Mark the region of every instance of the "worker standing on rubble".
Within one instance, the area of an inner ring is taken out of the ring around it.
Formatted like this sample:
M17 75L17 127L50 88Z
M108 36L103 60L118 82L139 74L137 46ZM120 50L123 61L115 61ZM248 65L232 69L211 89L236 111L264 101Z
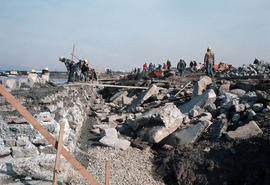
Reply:
M48 82L49 80L50 73L47 67L46 67L42 70L41 79L43 79Z
M59 56L59 61L63 62L65 65L68 72L68 82L73 82L74 80L74 74L72 73L71 72L72 67L74 66L75 62L69 59L67 59L63 56L61 56L60 58Z
M183 58L181 59L180 60L177 65L178 73L179 71L179 76L183 76L185 68L186 68L186 63Z
M163 63L163 71L166 71L167 70L167 66L166 63Z
M81 72L82 70L81 75L81 79L86 82L87 81L89 80L89 76L90 68L88 64L88 60L85 59L84 58L82 67Z
M149 71L154 71L154 66L152 62L150 62L149 67Z
M167 61L167 69L170 70L171 66L171 62L169 58Z
M213 51L212 53L210 46L209 48L208 46L207 51L204 58L204 62L206 63L206 67L207 75L211 76L212 77L214 76L213 67L215 61L215 57Z
M146 72L147 70L147 63L145 61L145 64L143 66L143 72Z

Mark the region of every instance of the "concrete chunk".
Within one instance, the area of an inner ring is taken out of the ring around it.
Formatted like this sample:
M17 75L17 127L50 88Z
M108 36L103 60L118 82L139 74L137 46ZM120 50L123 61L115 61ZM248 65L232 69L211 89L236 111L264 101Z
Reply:
M153 109L142 116L142 117L138 118L129 124L134 130L137 130L139 136L147 140L152 143L157 143L159 142L170 134L174 132L181 124L184 116L181 112L176 106L172 104L168 104L158 109Z
M131 104L127 107L127 110L128 112L131 111L136 108L136 106L141 104L149 98L154 95L158 94L159 91L157 86L153 84L148 88L148 89L141 93L137 99L133 100Z
M215 102L216 98L216 95L213 89L208 89L210 90L207 90L202 94L193 98L187 103L181 106L180 107L181 112L185 114L192 110L195 106L197 106L201 108L203 108L207 105L211 103Z
M37 155L38 155L38 151L36 147L33 145L30 144L24 147L12 147L12 157L14 158L18 158L33 157Z
M192 98L196 97L197 96L202 94L205 89L206 91L206 87L212 83L212 79L210 77L206 76L202 76L196 83L192 94Z
M13 89L17 88L16 87L16 80L14 79L7 79L5 83L6 88Z
M183 145L191 143L194 143L200 136L212 123L211 121L202 121L196 124L192 124L188 127L184 129L180 129L175 132L168 137L166 142L171 145L175 146L179 145Z
M256 123L255 121L250 121L249 123L243 126L239 127L234 131L229 131L227 134L228 137L232 139L247 139L253 136L255 136L259 134L264 133L262 131Z
M0 157L3 157L8 155L12 152L11 151L9 147L6 147L0 146Z
M253 105L252 108L255 112L258 112L262 110L264 106L262 103L257 103Z
M113 147L117 149L121 149L124 150L128 149L129 145L130 147L130 142L128 140L124 139L122 139L118 138L117 134L117 130L113 128L107 128L109 129L105 129L103 133L104 137L103 137L98 141L101 143L108 146Z

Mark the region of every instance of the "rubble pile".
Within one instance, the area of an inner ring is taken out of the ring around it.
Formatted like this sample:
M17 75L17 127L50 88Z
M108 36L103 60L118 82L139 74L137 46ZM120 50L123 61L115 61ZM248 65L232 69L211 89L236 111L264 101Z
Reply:
M262 77L267 76L269 77L270 71L270 64L269 62L259 61L257 63L249 64L245 64L237 68L231 69L232 70L227 70L226 73L221 73L220 72L221 76L232 77L241 77L254 76L252 77L258 76Z
M103 183L104 177L99 176L98 172L103 173L104 164L100 164L95 161L105 161L105 157L112 160L112 166L120 166L122 169L112 169L112 181L128 184L188 184L251 184L261 178L261 184L267 184L270 165L254 159L257 153L264 160L268 161L270 134L270 107L269 64L261 62L255 64L248 65L229 71L220 74L231 77L236 76L244 76L248 79L239 79L225 80L221 78L211 78L200 73L186 77L168 77L166 82L148 80L143 84L135 84L143 86L149 84L147 90L101 87L96 88L85 85L70 84L44 89L34 90L30 88L23 91L12 91L22 104L27 107L50 133L57 137L59 130L59 124L66 124L64 144L89 171L98 175L97 180ZM2 103L0 149L1 147L0 160L1 169L9 170L6 163L11 164L18 177L37 179L48 178L51 172L55 151L26 121L17 115L12 107L6 103ZM62 179L67 183L80 184L86 184L70 166L63 173ZM14 178L14 175L0 174L0 181ZM135 81L119 80L117 85L125 85ZM177 78L181 83L173 83L169 80ZM263 80L248 77L259 77L263 75ZM25 166L24 160L32 161ZM254 174L252 168L260 170ZM148 162L143 161L146 155Z

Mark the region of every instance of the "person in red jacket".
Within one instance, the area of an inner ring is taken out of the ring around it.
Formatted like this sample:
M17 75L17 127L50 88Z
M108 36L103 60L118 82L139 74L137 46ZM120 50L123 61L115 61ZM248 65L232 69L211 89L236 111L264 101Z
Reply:
M163 70L166 71L167 70L167 66L166 63L163 63Z
M146 62L143 66L143 72L147 71L147 64Z

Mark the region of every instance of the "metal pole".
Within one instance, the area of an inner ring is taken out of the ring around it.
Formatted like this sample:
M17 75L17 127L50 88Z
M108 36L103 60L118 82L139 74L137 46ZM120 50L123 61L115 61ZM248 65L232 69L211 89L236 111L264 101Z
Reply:
M65 125L63 123L60 128L59 137L58 141L57 150L55 164L53 179L53 185L57 185L57 181L59 172L60 156L61 156L62 144L64 132Z

